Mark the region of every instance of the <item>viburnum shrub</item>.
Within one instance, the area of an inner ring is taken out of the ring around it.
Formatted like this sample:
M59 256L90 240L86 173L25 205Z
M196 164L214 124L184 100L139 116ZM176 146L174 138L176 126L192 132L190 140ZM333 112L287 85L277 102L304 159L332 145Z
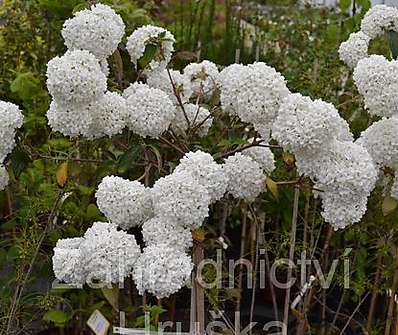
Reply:
M304 179L322 202L322 217L337 230L360 221L366 211L368 198L375 186L380 171L396 171L398 160L396 82L398 63L377 55L368 56L368 41L386 31L398 31L398 11L384 6L374 6L362 21L361 31L353 34L339 48L341 59L354 69L354 80L370 114L384 118L371 125L355 142L348 124L332 103L290 92L284 76L262 61L247 65L235 64L222 68L207 60L187 65L182 72L170 68L175 40L172 34L163 28L150 25L140 27L129 36L125 47L131 58L131 65L136 71L138 80L120 88L120 92L110 91L107 86L108 67L107 57L115 53L123 38L125 26L121 18L109 6L98 4L79 12L64 23L62 34L68 49L64 54L49 61L47 69L47 88L53 100L47 114L48 123L52 130L70 138L92 140L128 132L139 136L143 142L150 140L166 144L182 157L176 167L170 166L171 173L161 177L151 185L147 182L148 170L140 180L127 180L117 176L106 176L99 185L95 196L98 207L109 222L95 222L82 237L59 240L54 250L53 267L57 279L70 284L83 284L97 280L109 283L117 283L132 275L140 293L149 292L160 298L169 296L184 286L194 266L188 251L193 244L191 231L200 228L208 217L212 205L224 197L230 197L251 203L266 190L266 179L276 167L272 148L287 150L295 156L298 186ZM245 124L243 144L229 152L207 152L195 148L198 139L206 137L210 129L226 121ZM17 106L2 101L1 106L1 161L13 149L15 129L21 126L22 116ZM142 251L130 228L142 228L143 244ZM392 196L398 198L398 181L396 177L390 187ZM0 186L6 186L6 174L1 166Z

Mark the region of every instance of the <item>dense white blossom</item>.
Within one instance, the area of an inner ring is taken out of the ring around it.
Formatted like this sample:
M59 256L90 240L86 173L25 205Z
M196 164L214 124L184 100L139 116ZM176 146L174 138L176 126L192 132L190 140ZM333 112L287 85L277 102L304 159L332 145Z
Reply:
M68 238L58 240L56 245L54 249L54 254L52 258L53 268L54 273L56 278L62 282L69 284L80 285L84 284L86 279L87 272L84 263L84 257L80 248L81 245L85 238Z
M265 190L264 188L265 176L259 163L254 160L250 157L239 153L237 153L225 159L225 163L223 164L223 168L228 178L227 192L231 194L233 197L248 200L252 200Z
M97 204L102 213L106 216L108 220L117 225L121 228L127 230L132 227L140 225L153 216L153 211L150 190L138 181L131 181L115 176L106 176L101 182L95 195L97 200Z
M89 51L99 59L104 59L112 54L116 49L124 34L125 26L121 17L109 6L101 4L91 5L91 10L85 9L75 13L74 17L65 21L61 33L65 41L66 46L71 50L80 49Z
M368 50L370 39L370 37L361 31L355 33L351 33L347 41L341 43L338 51L340 59L348 66L351 68L355 68L359 60L368 57Z
M370 8L362 20L361 25L361 31L362 31L371 38L374 38L381 35L386 32L391 31L398 31L398 9L394 7L390 7L385 5L377 5Z
M376 183L378 173L372 158L365 148L356 143L333 140L327 152L320 152L316 155L309 156L301 155L296 155L296 164L299 173L309 176L315 183L315 188L322 190L319 194L323 201L323 210L322 214L326 221L333 225L335 229L343 228L348 225L359 221L366 211L366 206L367 200Z
M195 152L189 152L180 160L180 164L175 168L175 173L182 172L186 172L191 173L193 177L197 180L199 184L205 187L209 194L212 201L217 201L223 196L226 191L228 182L228 178L222 166L222 165L216 163L211 155L199 150Z
M88 229L84 235L84 241L81 243L80 248L83 254L85 267L87 274L86 282L100 281L102 283L115 283L122 282L125 277L129 276L133 267L140 255L141 251L133 235L128 234L124 231L118 231L114 224L103 222L96 222Z
M193 177L192 173L184 170L161 178L157 180L152 189L154 212L156 216L160 216L167 219L175 221L177 225L193 229L200 227L209 213L208 205L210 204L211 198L206 188L199 183L196 178Z
M237 115L237 110L238 104L237 99L238 95L242 89L242 85L247 79L250 75L249 68L241 64L233 64L228 66L221 71L219 76L220 90L220 100L222 108L225 112L231 115Z
M151 25L145 25L135 30L128 38L126 48L130 55L133 64L137 67L139 61L143 56L148 45L150 45L157 48L154 58L150 62L144 72L148 73L152 71L160 71L165 69L170 61L174 49L173 45L175 41L174 37L170 32L163 28Z
M98 60L89 52L85 50L76 50L74 51L67 51L63 56L54 58L48 62L47 69L47 87L49 92L56 100L65 104L79 104L92 102L102 97L106 90L107 86L105 74L101 71L101 67Z
M176 94L177 93L182 103L188 102L192 94L191 86L189 80L182 74L178 71L174 70L169 70L165 70L152 72L148 74L147 80L147 84L151 87L160 89L168 94L169 98L177 105L179 104ZM173 84L170 79L170 78L171 77ZM170 77L169 76L168 71L169 71ZM175 87L176 93L174 90Z
M100 64L101 70L104 74L107 78L108 77L110 70L108 62L106 59L102 59L104 60L100 60Z
M128 112L126 100L118 94L114 92L107 92L105 95L96 101L86 104L68 104L58 103L55 99L51 103L47 116L50 127L55 131L60 131L64 136L76 137L80 135L90 139L97 138L104 136L112 136L121 133L123 129L126 125L126 121Z
M152 88L145 84L137 83L133 83L124 91L123 95L127 102L128 111L127 122L127 126L134 132L144 137L148 136L153 138L157 138L168 129L171 123L175 119L176 108L166 93L156 88Z
M210 98L217 87L219 79L219 72L217 66L213 63L207 60L205 60L200 63L193 63L189 64L184 68L183 73L186 78L190 82L193 93L195 96L199 96L203 98Z
M310 153L314 153L327 150L334 138L338 137L349 136L343 133L343 125L348 133L349 132L345 122L339 115L335 107L331 104L318 99L314 100L297 93L288 96L282 104L279 110L278 116L272 128L272 135L279 143L283 148L295 153L299 153L303 151Z
M4 165L0 164L0 191L4 190L8 184L9 182L9 176L7 171Z
M386 118L374 123L363 132L357 142L359 144L366 148L369 153L372 157L375 163L381 167L385 166L395 170L398 170L398 118L393 117L391 118Z
M270 174L275 168L275 164L274 155L272 151L267 147L257 146L253 146L242 151L243 154L248 156L250 157L259 164L266 174Z
M398 97L396 93L398 89L398 83L396 79L398 76L398 61L389 61L384 56L378 55L371 55L370 57L360 60L354 71L353 77L359 92L364 98L365 106L369 111L369 114L381 116L390 116L398 114Z
M191 230L180 226L173 221L168 219L163 218L158 216L151 219L145 222L142 227L142 232L144 241L146 246L158 245L162 245L182 251L184 251L192 246L193 242Z
M286 85L284 77L273 68L261 62L257 62L252 64L247 65L247 69L249 76L245 76L241 83L241 87L238 92L236 99L237 104L236 108L236 112L240 119L244 122L253 124L256 128L257 124L261 129L266 125L270 128L277 115L278 110L282 102L290 93Z
M23 117L22 113L17 105L4 101L0 101L0 163L2 163L8 154L12 151L15 146L15 134L16 130L22 126L23 122Z
M204 107L198 105L192 104L184 104L184 110L179 106L176 107L176 116L171 125L173 130L178 134L185 133L189 128L195 131L195 133L202 137L207 135L210 128L212 126L213 120L208 109ZM189 126L187 125L189 121Z
M167 297L183 288L189 279L193 268L193 264L191 258L183 252L179 251L174 248L161 245L152 245L145 248L141 256L138 260L134 267L132 275L138 290L141 295L146 291L154 295L159 298Z

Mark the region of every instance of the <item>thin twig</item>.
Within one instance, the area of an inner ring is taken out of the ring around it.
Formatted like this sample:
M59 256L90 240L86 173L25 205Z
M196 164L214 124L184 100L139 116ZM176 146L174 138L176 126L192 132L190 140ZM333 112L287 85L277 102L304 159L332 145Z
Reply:
M299 200L300 190L297 184L295 187L294 196L293 209L292 222L291 235L289 255L289 263L287 276L287 280L288 286L286 289L283 323L288 327L289 310L290 302L290 296L291 290L290 283L292 276L292 267L289 265L294 261L294 256L296 240L296 235L298 214Z

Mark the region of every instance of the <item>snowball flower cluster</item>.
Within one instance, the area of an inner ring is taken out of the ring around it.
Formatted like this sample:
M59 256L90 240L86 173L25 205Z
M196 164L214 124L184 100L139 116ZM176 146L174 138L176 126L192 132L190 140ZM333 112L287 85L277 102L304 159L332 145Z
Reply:
M106 176L101 182L95 195L97 200L98 207L108 220L126 231L132 227L139 226L153 216L152 200L150 190L138 181L131 181L115 176Z
M340 58L345 64L351 68L355 68L358 62L362 59L368 57L368 52L370 37L361 31L355 33L351 33L347 41L343 42L340 46L338 51Z
M377 5L372 7L371 7L362 20L361 25L361 30L357 32L351 33L347 41L344 42L340 45L339 52L340 59L348 66L354 69L360 60L368 57L368 51L370 40L390 31L398 31L398 9L394 7L390 7L385 5Z
M191 86L189 79L182 74L178 71L174 70L168 70L163 70L149 73L147 77L147 83L150 87L159 89L165 92L173 102L177 106L179 103L176 94L178 95L182 103L187 103L192 95L193 94Z
M86 279L86 270L84 267L84 258L81 251L80 247L85 238L68 238L58 240L56 245L54 249L54 254L52 260L53 266L53 270L56 278L62 282L69 284L80 285L84 284Z
M361 25L361 31L362 31L371 38L374 38L381 35L386 32L391 31L398 31L398 9L394 7L390 7L385 5L378 5L371 7L362 20Z
M4 190L7 186L9 183L9 176L7 171L4 165L0 164L0 190Z
M74 17L65 21L61 33L69 50L75 50L77 49L89 51L100 60L104 60L115 51L124 34L125 26L122 19L111 7L101 4L92 5L90 10L85 9L74 14Z
M193 267L192 259L182 251L174 248L163 245L152 245L145 248L143 253L134 268L132 276L137 286L139 293L142 294L146 291L153 294L159 298L167 297L181 289L185 285L191 274Z
M143 238L145 242L146 246L159 245L163 245L168 247L177 249L181 251L185 251L191 247L192 247L193 243L191 230L189 228L185 228L177 224L173 220L167 219L159 216L151 219L147 221L143 224L142 229Z
M366 148L376 164L381 170L385 167L392 169L395 173L395 179L391 189L391 195L397 198L398 192L397 194L398 158L398 140L397 136L398 132L398 118L396 116L389 118L385 118L372 124L372 125L363 132L357 142L359 144Z
M353 77L359 92L364 98L365 106L372 115L384 116L388 117L398 114L398 98L396 93L398 88L398 84L396 80L398 73L398 61L389 61L383 56L377 55L373 55L360 61L354 71Z
M17 105L4 101L0 101L0 190L3 190L7 186L9 181L9 177L6 168L2 165L4 162L8 154L10 154L14 148L16 144L15 140L16 130L22 126L23 122L23 117L22 113Z
M318 99L314 100L297 93L291 94L284 100L279 109L278 116L275 121L272 128L272 136L286 149L296 154L304 152L307 154L313 154L318 152L327 150L334 138L338 135L345 138L349 137L349 129L348 125L339 115L335 107L331 104Z
M206 136L213 123L213 119L208 109L199 105L192 104L184 104L183 107L179 106L176 107L176 116L171 125L172 129L178 134L184 134L189 128L194 132L201 137Z
M85 50L76 50L74 51L68 51L61 57L56 57L48 62L47 75L47 86L53 100L47 113L49 124L54 131L58 131L67 136L76 137L81 135L89 139L98 138L104 136L112 136L121 133L126 124L127 110L126 102L119 94L111 92L106 92L107 87L106 78L97 59L89 52Z
M265 176L260 164L249 156L241 153L237 153L225 159L225 163L223 164L223 168L228 178L227 192L236 198L249 200L254 200L257 196L265 190L264 186Z
M69 284L78 284L91 283L97 281L101 283L116 283L120 282L129 275L140 254L140 249L136 242L135 237L123 231L118 231L114 224L103 222L95 222L86 232L82 238L69 239L59 240L54 250L53 263L53 269L56 276L59 280Z
M211 198L206 188L200 184L196 178L189 172L184 170L171 174L156 181L153 187L152 192L155 215L174 220L181 226L193 229L200 227L209 213L208 205L210 204Z
M269 147L259 146L253 146L242 151L243 155L249 156L251 158L256 162L259 164L266 174L270 175L275 168L275 161L273 152L271 151Z
M217 66L213 63L209 61L205 60L200 63L192 63L188 65L184 68L183 73L189 82L193 91L193 95L199 97L207 99L211 97L218 84L219 74Z
M212 202L219 200L225 194L228 182L228 178L223 169L222 165L216 163L210 154L197 150L199 151L187 153L181 160L179 164L174 171L175 173L184 172L190 173L198 182L202 186L206 189L210 196Z
M85 50L77 50L73 51L67 51L63 56L54 58L49 61L47 67L47 87L52 97L58 102L62 102L65 104L86 104L95 101L103 96L107 88L106 78L102 71L99 63L93 54Z
M283 100L289 93L284 77L273 68L262 62L258 62L245 66L237 64L231 65L223 70L220 75L220 88L221 92L220 97L223 110L232 115L237 115L244 122L253 124L255 128L264 139L268 139L271 126L276 117L280 105Z
M237 110L238 106L237 97L241 90L243 85L246 81L249 73L247 67L241 64L233 64L228 66L221 71L219 76L220 94L220 100L222 108L225 112L233 116L237 115Z
M123 93L123 97L126 99L128 111L127 120L127 126L134 132L144 137L148 137L157 138L168 129L176 114L176 108L167 94L159 89L149 87L147 84L135 83L129 86Z
M173 45L175 41L174 37L170 32L163 28L151 25L146 25L135 30L128 38L126 48L130 55L132 63L138 68L139 61L144 55L147 47L151 47L156 48L155 56L144 70L144 73L149 73L152 71L161 71L165 69L170 61L174 49Z

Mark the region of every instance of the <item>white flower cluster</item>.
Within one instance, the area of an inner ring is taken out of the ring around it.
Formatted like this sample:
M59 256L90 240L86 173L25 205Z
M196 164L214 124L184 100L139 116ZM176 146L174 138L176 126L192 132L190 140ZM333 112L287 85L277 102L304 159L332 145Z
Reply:
M347 122L339 116L338 112L334 106L321 100L313 100L300 94L291 94L282 103L272 129L272 135L284 149L288 150L295 154L298 172L311 178L315 184L315 189L320 190L319 194L322 199L323 210L322 215L326 221L333 225L335 229L343 228L348 225L359 221L366 211L367 200L376 183L377 171L370 155L362 146L354 143Z
M114 224L102 222L95 222L86 232L82 238L66 239L58 241L54 249L53 264L53 268L56 278L64 282L71 284L79 284L90 283L98 281L102 283L116 283L120 282L131 273L133 267L140 255L140 249L136 242L135 237L123 231L118 231Z
M371 38L374 38L381 35L386 32L391 31L398 31L398 10L397 8L384 5L378 5L371 7L362 20L361 25L361 30Z
M118 93L107 92L106 78L97 59L89 52L85 50L77 50L73 51L68 51L61 57L56 57L48 62L47 75L47 86L53 100L47 113L49 124L54 131L58 131L66 136L75 137L81 135L89 139L98 138L104 136L112 136L121 132L125 126L127 113L127 108L125 100Z
M145 248L134 269L132 275L140 294L144 294L145 291L149 292L160 298L167 297L181 289L185 285L191 274L193 267L192 259L185 253L175 248L166 246L162 245L151 245Z
M149 62L148 67L144 69L144 73L149 73L152 71L161 71L165 69L170 61L174 49L173 45L175 41L174 36L168 31L163 28L151 25L146 25L135 30L128 38L126 48L130 55L132 63L137 67L140 59L144 56L145 52L148 47L156 48L154 58Z
M126 231L132 227L139 226L153 216L153 211L152 200L150 190L138 181L131 181L115 176L106 176L101 182L95 195L96 196L97 204L102 213L106 216L109 221L117 225Z
M121 41L124 34L125 26L122 19L111 7L101 4L92 5L90 10L86 9L75 13L74 17L65 21L61 33L69 50L88 50L100 60L104 60L114 52Z
M243 199L250 201L253 200L261 193L265 190L265 176L260 164L249 156L239 152L225 159L225 163L223 165L224 171L228 178L227 192L236 198Z
M169 219L158 216L147 221L143 224L142 229L143 238L145 242L146 246L150 246L163 245L168 247L177 249L181 251L185 251L191 247L192 247L193 243L191 230L189 228L185 228L177 224L173 221Z
M156 216L161 216L168 219L173 220L180 225L187 228L195 229L201 226L204 220L208 215L209 211L208 206L211 200L210 196L206 188L200 184L196 178L188 171L183 170L161 178L154 184L152 192L154 208L154 212Z
M340 59L350 68L355 68L358 62L362 59L368 57L368 52L370 37L361 31L355 33L351 33L347 41L341 43L338 51Z
M194 96L203 98L207 99L211 97L216 89L219 81L219 72L217 66L213 63L207 60L205 60L200 63L192 63L188 65L184 68L183 73L186 78L189 82Z
M371 156L364 147L355 143L345 141L333 140L328 152L321 152L309 158L298 155L297 160L298 171L310 177L315 183L315 188L322 191L318 193L322 199L323 209L322 214L325 220L333 225L335 229L343 228L348 225L359 221L366 211L367 199L374 187L377 179L377 171Z
M179 105L176 109L176 116L171 125L172 129L178 134L184 134L189 129L193 129L198 136L202 137L207 135L209 130L213 123L213 119L208 109L199 105L192 104L184 104L184 111Z
M53 266L53 270L56 278L62 282L69 284L84 284L86 280L86 270L83 263L84 259L80 247L85 238L68 238L58 240L55 248L54 249L54 254L52 260Z
M3 164L8 154L10 154L14 148L16 144L15 139L16 130L22 126L23 122L23 116L18 106L12 103L3 101L0 100L0 190L3 190L7 186L9 181L9 177L6 169Z
M212 202L216 201L222 198L226 190L228 182L228 178L224 172L222 165L217 164L210 154L200 151L187 153L180 161L180 163L174 171L176 173L187 172L193 175L200 185L204 187L209 194Z
M390 118L384 118L381 120L374 123L363 132L357 142L359 144L366 148L379 168L388 167L394 171L396 177L391 189L391 195L398 198L397 188L398 164L398 140L397 136L398 132L398 116L394 116Z
M157 138L168 129L176 114L176 108L166 93L156 88L150 88L147 84L135 83L129 86L123 93L123 97L126 99L128 111L127 122L127 126L134 132L144 137L148 137Z
M0 190L4 190L7 186L9 183L9 176L7 171L4 165L0 164Z
M368 58L362 59L358 64L354 71L353 77L359 92L364 98L365 106L368 110L370 114L375 115L389 117L394 115L398 115L398 98L396 93L398 88L398 84L396 80L398 73L398 61L389 61L383 56L377 55L373 55Z
M378 5L371 7L362 20L361 25L361 30L355 33L351 33L347 41L343 42L338 50L340 58L344 63L351 68L355 68L360 60L368 57L368 51L370 40L390 31L398 31L398 9L394 7L390 7L385 5Z
M270 175L275 168L275 161L273 152L267 147L257 146L253 146L242 151L243 155L247 155L259 164L266 174Z
M190 82L188 78L176 70L168 70L163 70L149 73L147 77L147 83L150 87L159 89L165 92L173 102L176 105L178 105L176 94L180 97L182 103L187 103L192 95L193 94Z
M325 102L319 99L313 100L298 93L288 95L281 105L276 119L272 128L272 136L286 149L295 154L301 154L310 155L315 154L321 151L328 151L331 144L335 138L345 140L351 137L348 124L339 115L335 107L330 103Z
M221 92L220 97L223 110L232 115L237 115L243 122L252 123L263 139L268 139L270 134L270 128L277 115L281 103L286 96L290 93L286 85L284 77L273 68L261 62L258 62L245 66L237 64L230 65L221 72L219 80Z

